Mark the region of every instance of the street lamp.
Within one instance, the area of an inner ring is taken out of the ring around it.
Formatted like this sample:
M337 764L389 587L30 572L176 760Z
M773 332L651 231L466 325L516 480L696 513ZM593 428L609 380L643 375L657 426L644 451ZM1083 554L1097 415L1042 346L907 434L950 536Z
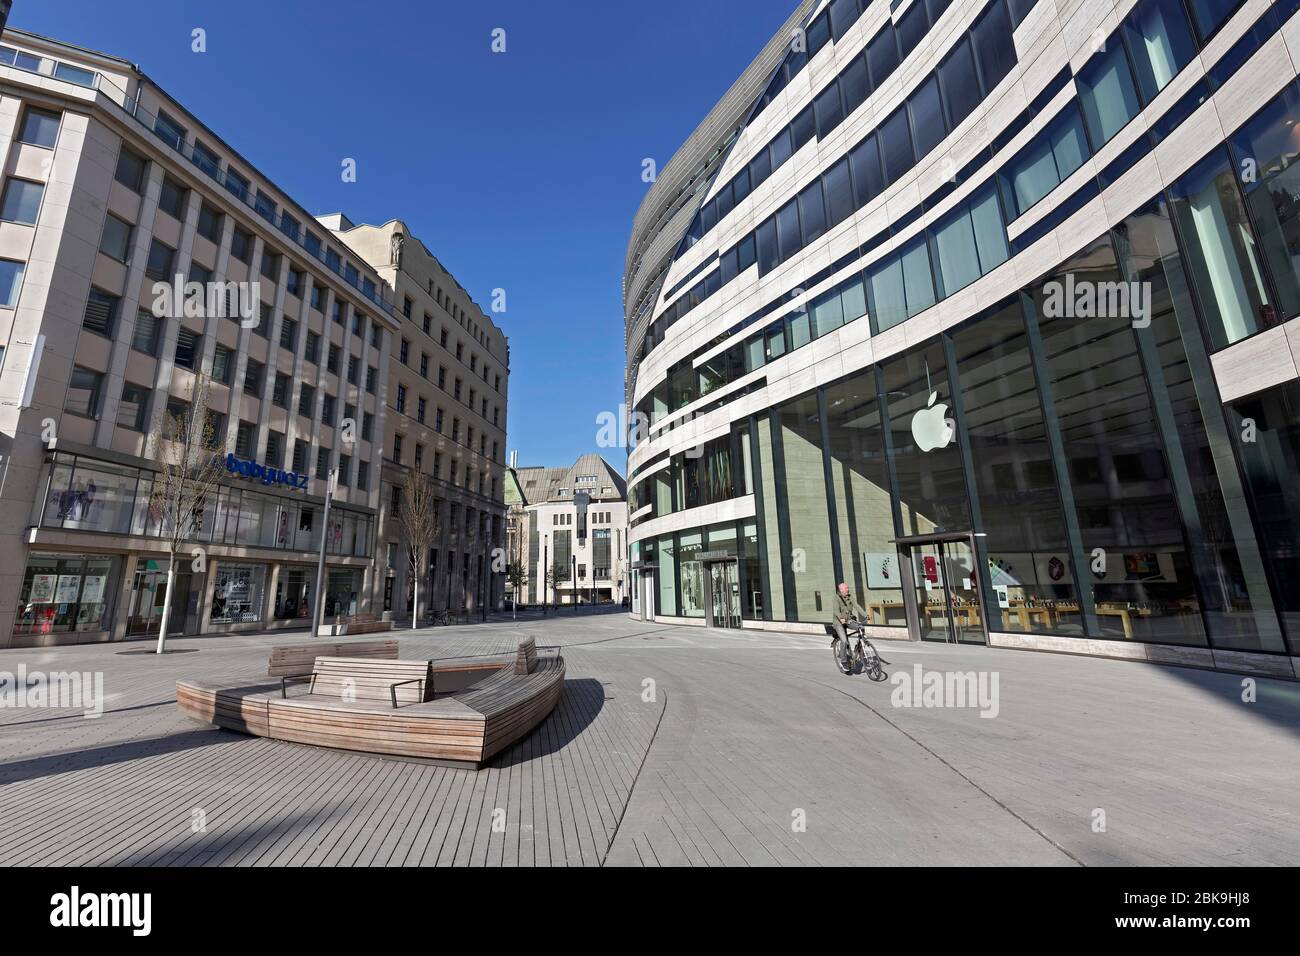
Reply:
M321 532L312 623L312 638L318 637L323 618L324 604L323 597L326 551L329 523L330 506L337 487L338 473L337 468L333 468L329 471L325 496Z
M571 576L571 591L573 599L575 611L577 607L578 597L576 569L576 553L571 556L572 567Z

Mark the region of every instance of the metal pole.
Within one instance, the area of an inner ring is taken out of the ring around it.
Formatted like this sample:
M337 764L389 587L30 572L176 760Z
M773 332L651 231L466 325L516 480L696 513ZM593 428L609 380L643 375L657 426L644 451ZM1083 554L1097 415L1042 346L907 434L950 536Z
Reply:
M328 476L323 515L314 601L312 632L313 639L318 636L323 617L324 604L323 593L328 525L331 501L337 486L337 469L331 469Z
M548 613L549 598L548 589L548 576L547 572L548 550L549 539L543 536L543 561L541 567L541 575L543 578L543 611L545 617Z
M575 613L577 608L577 604L578 590L576 574L576 553L571 556L571 592L573 597Z

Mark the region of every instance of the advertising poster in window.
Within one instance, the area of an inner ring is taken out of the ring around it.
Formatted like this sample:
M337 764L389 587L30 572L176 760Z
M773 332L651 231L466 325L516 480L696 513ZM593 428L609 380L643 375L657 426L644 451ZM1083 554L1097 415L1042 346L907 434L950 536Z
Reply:
M59 575L55 597L55 603L62 604L71 604L77 602L81 581L81 575Z
M57 575L51 574L35 574L33 578L30 600L31 603L52 603L54 599Z
M103 575L85 575L81 599L83 604L94 604L103 602L105 588L107 577Z
M898 558L896 552L865 552L864 556L867 573L867 587L872 590L881 589L894 589L902 587L901 580L898 570Z

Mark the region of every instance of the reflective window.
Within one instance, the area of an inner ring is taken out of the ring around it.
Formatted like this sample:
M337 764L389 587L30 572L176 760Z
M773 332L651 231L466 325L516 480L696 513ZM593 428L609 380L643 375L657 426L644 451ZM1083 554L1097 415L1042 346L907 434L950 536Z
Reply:
M905 107L901 107L879 127L878 135L881 143L882 159L886 183L893 184L912 167L915 159L909 129L907 111Z
M861 208L882 191L884 184L876 136L871 136L852 151L850 158L857 207Z
M892 73L898 64L898 52L892 23L888 23L882 32L868 45L866 54L873 85L878 88Z
M1149 102L1196 54L1196 48L1180 0L1142 0L1125 20L1123 28L1131 53L1139 87L1145 100Z
M784 513L788 522L790 549L804 557L804 566L790 578L789 592L794 600L794 607L786 607L786 620L829 621L833 607L834 573L827 502L821 423L816 394L811 394L787 403L777 409L784 466Z
M949 125L954 129L981 103L981 92L970 45L965 42L960 42L938 68L938 75L944 102L947 108Z
M907 102L910 117L916 157L923 157L942 141L946 133L937 80L932 76L914 92Z
M994 89L1016 64L1016 54L1009 17L1004 3L995 2L971 30L971 39L986 95Z
M825 186L825 196L829 225L833 227L851 216L856 209L849 167L849 161L846 157L826 172L823 178Z
M838 83L833 83L814 100L814 109L818 139L824 138L839 125L844 116L843 105L841 101Z
M1277 315L1263 280L1263 266L1233 171L1224 150L1215 150L1176 182L1170 189L1186 270L1200 302L1207 329L1215 349L1228 345L1277 323Z
M1140 107L1126 56L1122 44L1112 43L1107 49L1093 56L1076 78L1081 104L1093 145L1098 149L1128 123L1139 112Z
M822 184L820 180L815 180L799 194L798 201L802 233L802 246L808 246L826 232L826 220Z

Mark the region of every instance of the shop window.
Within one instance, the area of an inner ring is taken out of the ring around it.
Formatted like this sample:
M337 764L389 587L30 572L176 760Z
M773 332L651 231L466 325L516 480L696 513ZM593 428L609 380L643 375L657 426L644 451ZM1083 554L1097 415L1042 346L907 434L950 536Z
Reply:
M20 591L14 629L15 634L40 634L66 632L102 631L109 627L113 601L118 585L118 557L107 557L32 553L28 558Z
M258 622L262 620L264 603L263 596L265 581L266 567L261 565L221 565L216 571L211 610L210 622L214 624L233 624Z

